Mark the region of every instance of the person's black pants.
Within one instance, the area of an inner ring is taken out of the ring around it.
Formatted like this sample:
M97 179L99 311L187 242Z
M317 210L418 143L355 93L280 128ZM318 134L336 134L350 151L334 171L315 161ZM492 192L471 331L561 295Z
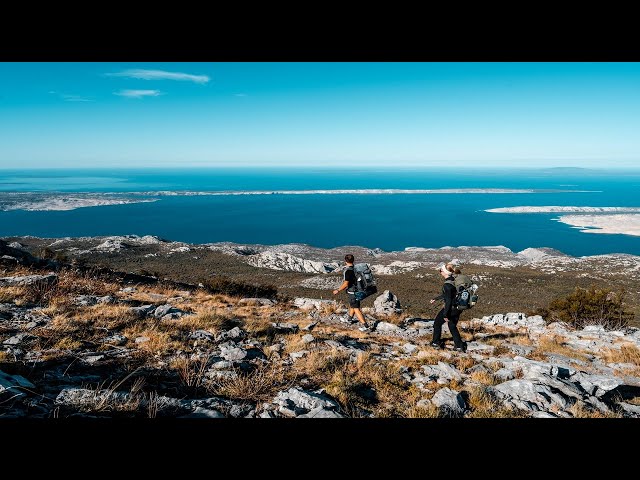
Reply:
M448 325L449 330L453 338L454 343L454 347L463 347L464 343L457 328L457 324L461 312L455 310L449 318ZM444 308L438 312L434 322L434 326L432 343L440 343L441 339L442 327L445 322L444 319Z

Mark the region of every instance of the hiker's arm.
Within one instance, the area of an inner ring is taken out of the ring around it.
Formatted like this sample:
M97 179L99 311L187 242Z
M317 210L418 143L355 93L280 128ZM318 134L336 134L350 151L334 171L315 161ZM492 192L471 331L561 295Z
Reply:
M349 282L345 280L338 289L334 290L333 289L333 294L335 295L341 291L347 289L349 285Z
M434 303L435 301L442 300L444 299L444 295L442 294L440 295L439 295L430 300L430 303Z

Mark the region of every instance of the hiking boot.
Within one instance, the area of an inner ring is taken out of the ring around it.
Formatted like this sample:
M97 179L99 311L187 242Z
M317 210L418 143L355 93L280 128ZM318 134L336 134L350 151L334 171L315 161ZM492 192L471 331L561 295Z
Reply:
M465 342L460 346L453 347L455 351L466 352L467 348L467 343Z
M366 325L361 325L358 329L359 331L364 332L371 332L373 331L370 326L365 324Z
M431 341L430 346L437 349L444 349L444 344L441 340L440 342L432 342Z
M340 320L340 322L347 324L352 324L357 322L357 320L352 316L344 315Z

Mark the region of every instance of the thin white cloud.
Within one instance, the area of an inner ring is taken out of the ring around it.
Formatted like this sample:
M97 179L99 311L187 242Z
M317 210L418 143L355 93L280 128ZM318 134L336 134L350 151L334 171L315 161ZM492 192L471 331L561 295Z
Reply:
M108 76L113 76L149 80L164 80L189 81L200 84L205 84L210 81L210 77L206 75L197 75L179 72L172 72L160 70L136 69L129 69L119 72L105 74Z
M159 96L163 93L158 90L137 90L125 89L113 93L116 95L125 97L130 98L135 98L154 97Z
M80 95L74 94L70 94L62 93L54 91L49 91L50 94L52 94L56 95L61 99L65 101L72 102L89 102L94 101L91 99Z

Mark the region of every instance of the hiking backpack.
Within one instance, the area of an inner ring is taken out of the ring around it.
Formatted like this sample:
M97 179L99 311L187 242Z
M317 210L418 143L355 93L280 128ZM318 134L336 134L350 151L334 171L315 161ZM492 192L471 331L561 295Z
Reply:
M478 302L478 297L475 293L478 287L477 285L472 283L470 279L466 275L458 274L453 282L449 281L444 282L454 285L456 292L456 296L454 300L454 305L459 310L464 310L472 308Z
M358 263L353 266L353 268L356 278L355 288L353 292L355 296L356 300L361 300L377 292L376 280L367 263Z

